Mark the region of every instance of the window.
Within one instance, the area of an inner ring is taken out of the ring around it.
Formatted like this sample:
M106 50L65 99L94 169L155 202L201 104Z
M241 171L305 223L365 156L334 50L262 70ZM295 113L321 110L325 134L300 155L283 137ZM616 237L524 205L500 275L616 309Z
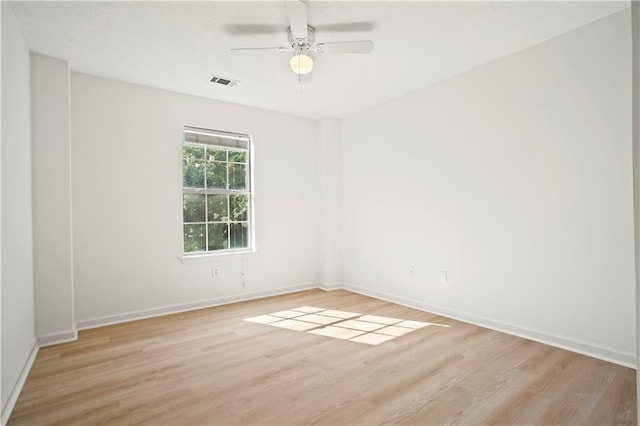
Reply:
M252 210L251 143L248 135L237 134L189 127L184 127L182 153L183 187L183 246L185 254L219 253L223 252L244 251L252 249Z

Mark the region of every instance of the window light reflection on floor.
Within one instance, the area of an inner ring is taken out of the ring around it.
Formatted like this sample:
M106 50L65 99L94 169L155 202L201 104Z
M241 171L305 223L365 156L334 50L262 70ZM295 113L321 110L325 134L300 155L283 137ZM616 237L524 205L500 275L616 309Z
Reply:
M305 331L312 334L373 345L377 345L424 327L430 326L451 327L446 325L378 316L306 306L300 307L245 319L245 321L298 331Z

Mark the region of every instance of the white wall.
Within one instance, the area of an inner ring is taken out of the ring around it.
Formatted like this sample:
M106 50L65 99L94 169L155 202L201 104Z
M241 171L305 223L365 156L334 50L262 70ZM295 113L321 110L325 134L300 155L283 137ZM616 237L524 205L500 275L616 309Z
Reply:
M319 216L317 149L314 121L79 74L71 73L71 127L73 243L76 318L80 327L125 318L124 314L175 305L189 305L213 299L221 301L305 287L318 282ZM253 254L218 256L202 263L181 264L176 258L182 254L181 133L184 125L252 134L255 147L255 199L257 252ZM219 265L222 276L213 280L211 270L212 264ZM246 287L242 286L241 270L245 272Z
M640 2L631 2L631 8L632 12L631 23L633 50L632 54L633 58L632 72L633 98L633 180L634 202L635 258L636 298L636 345L637 349L636 364L640 351L640 314L637 309L640 305ZM637 406L640 406L640 369L637 369ZM640 411L637 409L637 423L640 423Z
M73 288L72 269L70 167L69 121L69 67L67 61L31 53L31 77L33 212L35 302L36 316L36 333L40 344L76 338L73 314Z
M331 118L324 118L317 121L318 151L318 162L320 181L321 223L320 228L322 232L320 251L318 262L320 266L320 281L324 289L330 289L341 285L342 281L341 206L342 195L341 158L341 124L340 120Z
M2 212L1 259L2 343L1 389L3 413L3 421L10 410L6 402L18 395L12 395L35 342L34 329L32 234L31 211L30 116L29 54L22 32L10 7L6 2L2 2L2 97L1 190Z
M568 347L629 364L635 364L635 329L631 141L631 42L628 9L567 34L343 120L344 282L356 289ZM439 283L440 270L448 271L448 284ZM408 265L416 266L416 278L409 277Z

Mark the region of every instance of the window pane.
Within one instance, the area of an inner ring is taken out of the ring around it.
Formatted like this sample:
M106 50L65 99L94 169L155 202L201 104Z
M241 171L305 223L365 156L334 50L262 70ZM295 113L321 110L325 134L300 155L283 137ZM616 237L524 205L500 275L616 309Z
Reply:
M205 231L206 225L184 225L184 249L185 253L191 252L206 251L206 244Z
M187 145L183 145L183 159L188 159L192 160L199 159L203 159L204 157L204 147Z
M230 238L231 248L248 248L248 223L230 223Z
M207 188L223 189L227 189L226 182L227 184L227 163L217 163L207 163Z
M194 222L206 222L205 215L205 195L191 194L183 194L183 223Z
M231 195L230 198L231 220L234 221L247 221L248 219L247 215L248 203L248 196L244 195Z
M246 189L246 165L236 164L229 164L229 189Z
M251 246L249 239L253 234L253 229L249 229L252 219L250 209L252 200L250 172L250 142L248 136L238 135L238 139L231 142L224 139L234 134L185 127L182 143L183 197L183 223L184 253L192 254L223 252L233 249L245 249Z
M229 162L243 163L247 163L246 156L246 152L230 151L229 152Z
M183 162L183 187L190 188L204 188L204 163L202 160L198 160L184 159Z
M228 195L207 195L208 209L208 215L207 222L215 222L228 221Z
M223 162L227 161L226 154L227 156L227 151L223 149L209 148L207 148L207 161L223 161Z
M215 223L213 224L208 224L209 250L222 250L228 248L228 225L225 223Z

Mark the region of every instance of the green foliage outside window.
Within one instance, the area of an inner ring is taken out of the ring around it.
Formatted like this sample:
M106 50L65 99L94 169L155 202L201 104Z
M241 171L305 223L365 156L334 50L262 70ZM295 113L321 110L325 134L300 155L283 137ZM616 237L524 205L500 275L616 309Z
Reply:
M248 151L220 147L204 146L184 142L183 147L183 207L184 249L185 253L201 252L245 248L249 248L249 195L245 193L233 193L233 191L248 191Z

